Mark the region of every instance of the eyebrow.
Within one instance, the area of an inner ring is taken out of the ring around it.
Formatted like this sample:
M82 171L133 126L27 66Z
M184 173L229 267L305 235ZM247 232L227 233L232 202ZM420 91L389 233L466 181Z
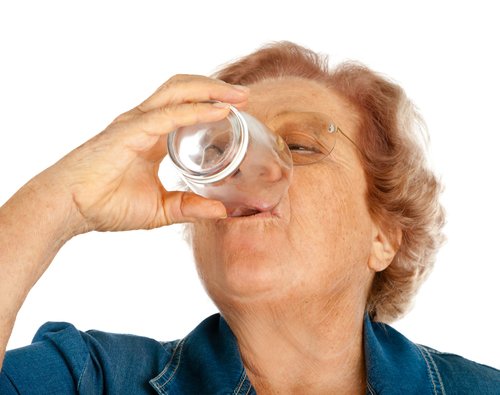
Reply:
M280 115L279 113L274 119L276 123L273 128L278 133L282 130L287 128L291 126L295 126L299 125L302 128L306 127L307 129L319 139L320 139L323 133L326 132L329 125L332 121L325 119L327 118L310 117L296 118L290 117L286 117L278 122L276 120ZM301 113L297 113L298 116ZM284 115L284 113L280 114Z
M327 125L334 122L332 118L325 114L319 112L307 111L283 111L276 114L271 118L270 118L268 123L275 121L279 118L283 117L287 123L287 121L291 123L293 122L297 123L299 121L308 121L309 123L313 123Z

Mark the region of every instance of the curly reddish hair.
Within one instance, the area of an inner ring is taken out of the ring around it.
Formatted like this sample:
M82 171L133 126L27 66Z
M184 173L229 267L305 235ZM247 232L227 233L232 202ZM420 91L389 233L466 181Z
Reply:
M390 322L402 316L408 309L417 290L433 266L436 253L444 239L442 230L445 220L444 210L438 201L442 188L437 178L428 167L422 137L426 140L424 122L401 87L383 76L356 62L344 62L330 70L327 57L290 42L280 42L267 45L253 53L221 68L213 76L229 83L247 85L266 79L294 76L317 81L340 95L358 111L360 136L357 140L362 164L367 180L366 199L372 218L387 229L399 228L402 232L401 243L391 264L383 271L376 273L367 301L367 312L377 321Z

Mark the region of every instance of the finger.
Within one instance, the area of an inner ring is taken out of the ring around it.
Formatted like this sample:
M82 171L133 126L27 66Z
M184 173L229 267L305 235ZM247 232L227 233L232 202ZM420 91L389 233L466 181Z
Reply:
M191 103L159 108L129 120L126 130L130 136L134 136L140 133L150 136L162 136L180 127L193 125L199 123L219 121L227 116L230 110L228 103Z
M175 104L213 100L236 104L241 102L247 100L249 89L245 87L228 84L220 80L213 79L208 77L192 75L176 75L170 79L164 84L152 95L136 108L142 112L147 112L160 107L167 106L171 104Z
M175 192L166 192L163 208L164 213L161 225L169 225L175 223L193 222L198 219L217 219L226 218L227 214L225 206L219 201L208 199L190 192L185 192L177 191Z

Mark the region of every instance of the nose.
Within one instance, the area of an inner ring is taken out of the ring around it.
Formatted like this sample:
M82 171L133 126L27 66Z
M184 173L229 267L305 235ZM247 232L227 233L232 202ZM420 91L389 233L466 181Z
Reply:
M281 167L276 161L272 161L272 162L260 166L259 177L270 183L272 183L280 181L283 177L283 172Z
M254 158L247 156L240 166L237 172L232 176L238 179L247 182L256 183L273 184L282 181L286 176L282 165L275 158Z

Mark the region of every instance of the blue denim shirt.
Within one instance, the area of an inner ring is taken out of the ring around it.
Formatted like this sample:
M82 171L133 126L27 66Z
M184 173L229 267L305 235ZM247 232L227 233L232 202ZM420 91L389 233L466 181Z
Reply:
M228 325L218 313L204 321L184 339L167 342L161 342L138 336L113 334L96 331L81 332L69 323L47 323L39 329L31 345L7 352L0 378L0 395L19 394L135 394L216 394L239 395L255 393L243 366L236 340ZM367 394L500 394L500 371L465 359L457 355L441 353L430 348L415 344L387 325L371 322L367 316L364 325L364 342L367 376Z

